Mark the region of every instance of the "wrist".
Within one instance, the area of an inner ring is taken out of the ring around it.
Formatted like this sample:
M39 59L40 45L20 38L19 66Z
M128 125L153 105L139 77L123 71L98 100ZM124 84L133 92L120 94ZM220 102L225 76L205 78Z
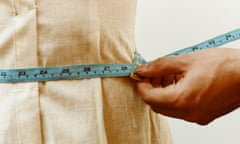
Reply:
M223 64L223 66L225 70L223 72L227 73L226 74L226 79L228 79L229 83L228 83L232 90L235 96L239 97L239 104L240 102L240 70L240 49L227 49L228 52L225 53L225 60Z
M226 62L227 69L231 70L229 72L229 77L233 79L231 80L235 81L233 82L239 85L240 83L240 49L229 49L230 53L228 57L227 55L227 61L226 59L227 63Z

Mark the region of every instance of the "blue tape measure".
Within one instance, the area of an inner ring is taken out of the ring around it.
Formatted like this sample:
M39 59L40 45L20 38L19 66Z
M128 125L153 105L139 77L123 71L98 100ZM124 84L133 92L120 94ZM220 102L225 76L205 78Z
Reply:
M82 65L59 66L47 67L24 68L18 69L0 69L0 83L19 82L37 82L46 81L59 80L80 79L86 78L107 77L125 77L129 76L135 79L141 79L139 76L134 74L136 69L136 65L139 64L148 63L136 52L133 64L104 64ZM193 46L182 49L174 52L165 56L170 56L183 54L191 52L197 51L208 48L217 47L224 44L231 42L235 40L240 39L240 29L236 29L236 30L226 33L208 40Z

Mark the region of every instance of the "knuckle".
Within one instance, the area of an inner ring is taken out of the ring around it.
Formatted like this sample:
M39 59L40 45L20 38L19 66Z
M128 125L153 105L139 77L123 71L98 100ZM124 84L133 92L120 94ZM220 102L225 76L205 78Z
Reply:
M143 94L142 97L143 101L148 104L151 104L152 102L152 97L151 96L147 94Z
M212 120L208 119L207 119L201 114L200 114L197 112L192 111L192 112L189 113L187 117L185 117L185 120L191 122L196 123L196 124L204 126L209 124Z
M151 106L152 111L156 112L154 113L159 113L159 112L158 108L154 107Z
M156 69L156 67L159 67L163 65L163 58L161 57L159 58L158 58L149 64L148 63L148 68L151 69Z
M200 125L205 126L209 124L211 122L209 121L197 121L196 123Z
M177 93L175 101L176 107L178 107L180 109L188 111L192 113L196 112L198 108L197 104L199 103L196 101L196 97L191 94L188 93L187 90L183 92L181 92L181 91Z
M215 119L209 118L204 118L206 117L199 119L196 121L197 124L205 126L203 125L207 125L213 121Z
M186 100L182 100L178 102L177 107L181 109L190 112L188 113L193 113L197 111L196 109L197 109L195 105L192 103Z

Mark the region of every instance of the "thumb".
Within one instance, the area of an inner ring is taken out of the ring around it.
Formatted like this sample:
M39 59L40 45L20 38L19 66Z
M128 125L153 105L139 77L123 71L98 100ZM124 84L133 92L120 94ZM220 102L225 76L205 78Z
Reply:
M136 67L136 71L139 75L147 77L158 77L162 75L171 74L178 74L184 72L183 67L186 65L184 61L179 58L179 56L170 56L168 57L162 57L155 60L148 64L140 65Z

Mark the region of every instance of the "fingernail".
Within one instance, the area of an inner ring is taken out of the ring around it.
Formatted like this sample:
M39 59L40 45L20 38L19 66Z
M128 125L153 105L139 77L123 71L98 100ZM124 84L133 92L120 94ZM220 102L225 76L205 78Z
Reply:
M142 64L144 65L137 65L136 70L137 72L141 72L146 70L147 66L147 64Z

